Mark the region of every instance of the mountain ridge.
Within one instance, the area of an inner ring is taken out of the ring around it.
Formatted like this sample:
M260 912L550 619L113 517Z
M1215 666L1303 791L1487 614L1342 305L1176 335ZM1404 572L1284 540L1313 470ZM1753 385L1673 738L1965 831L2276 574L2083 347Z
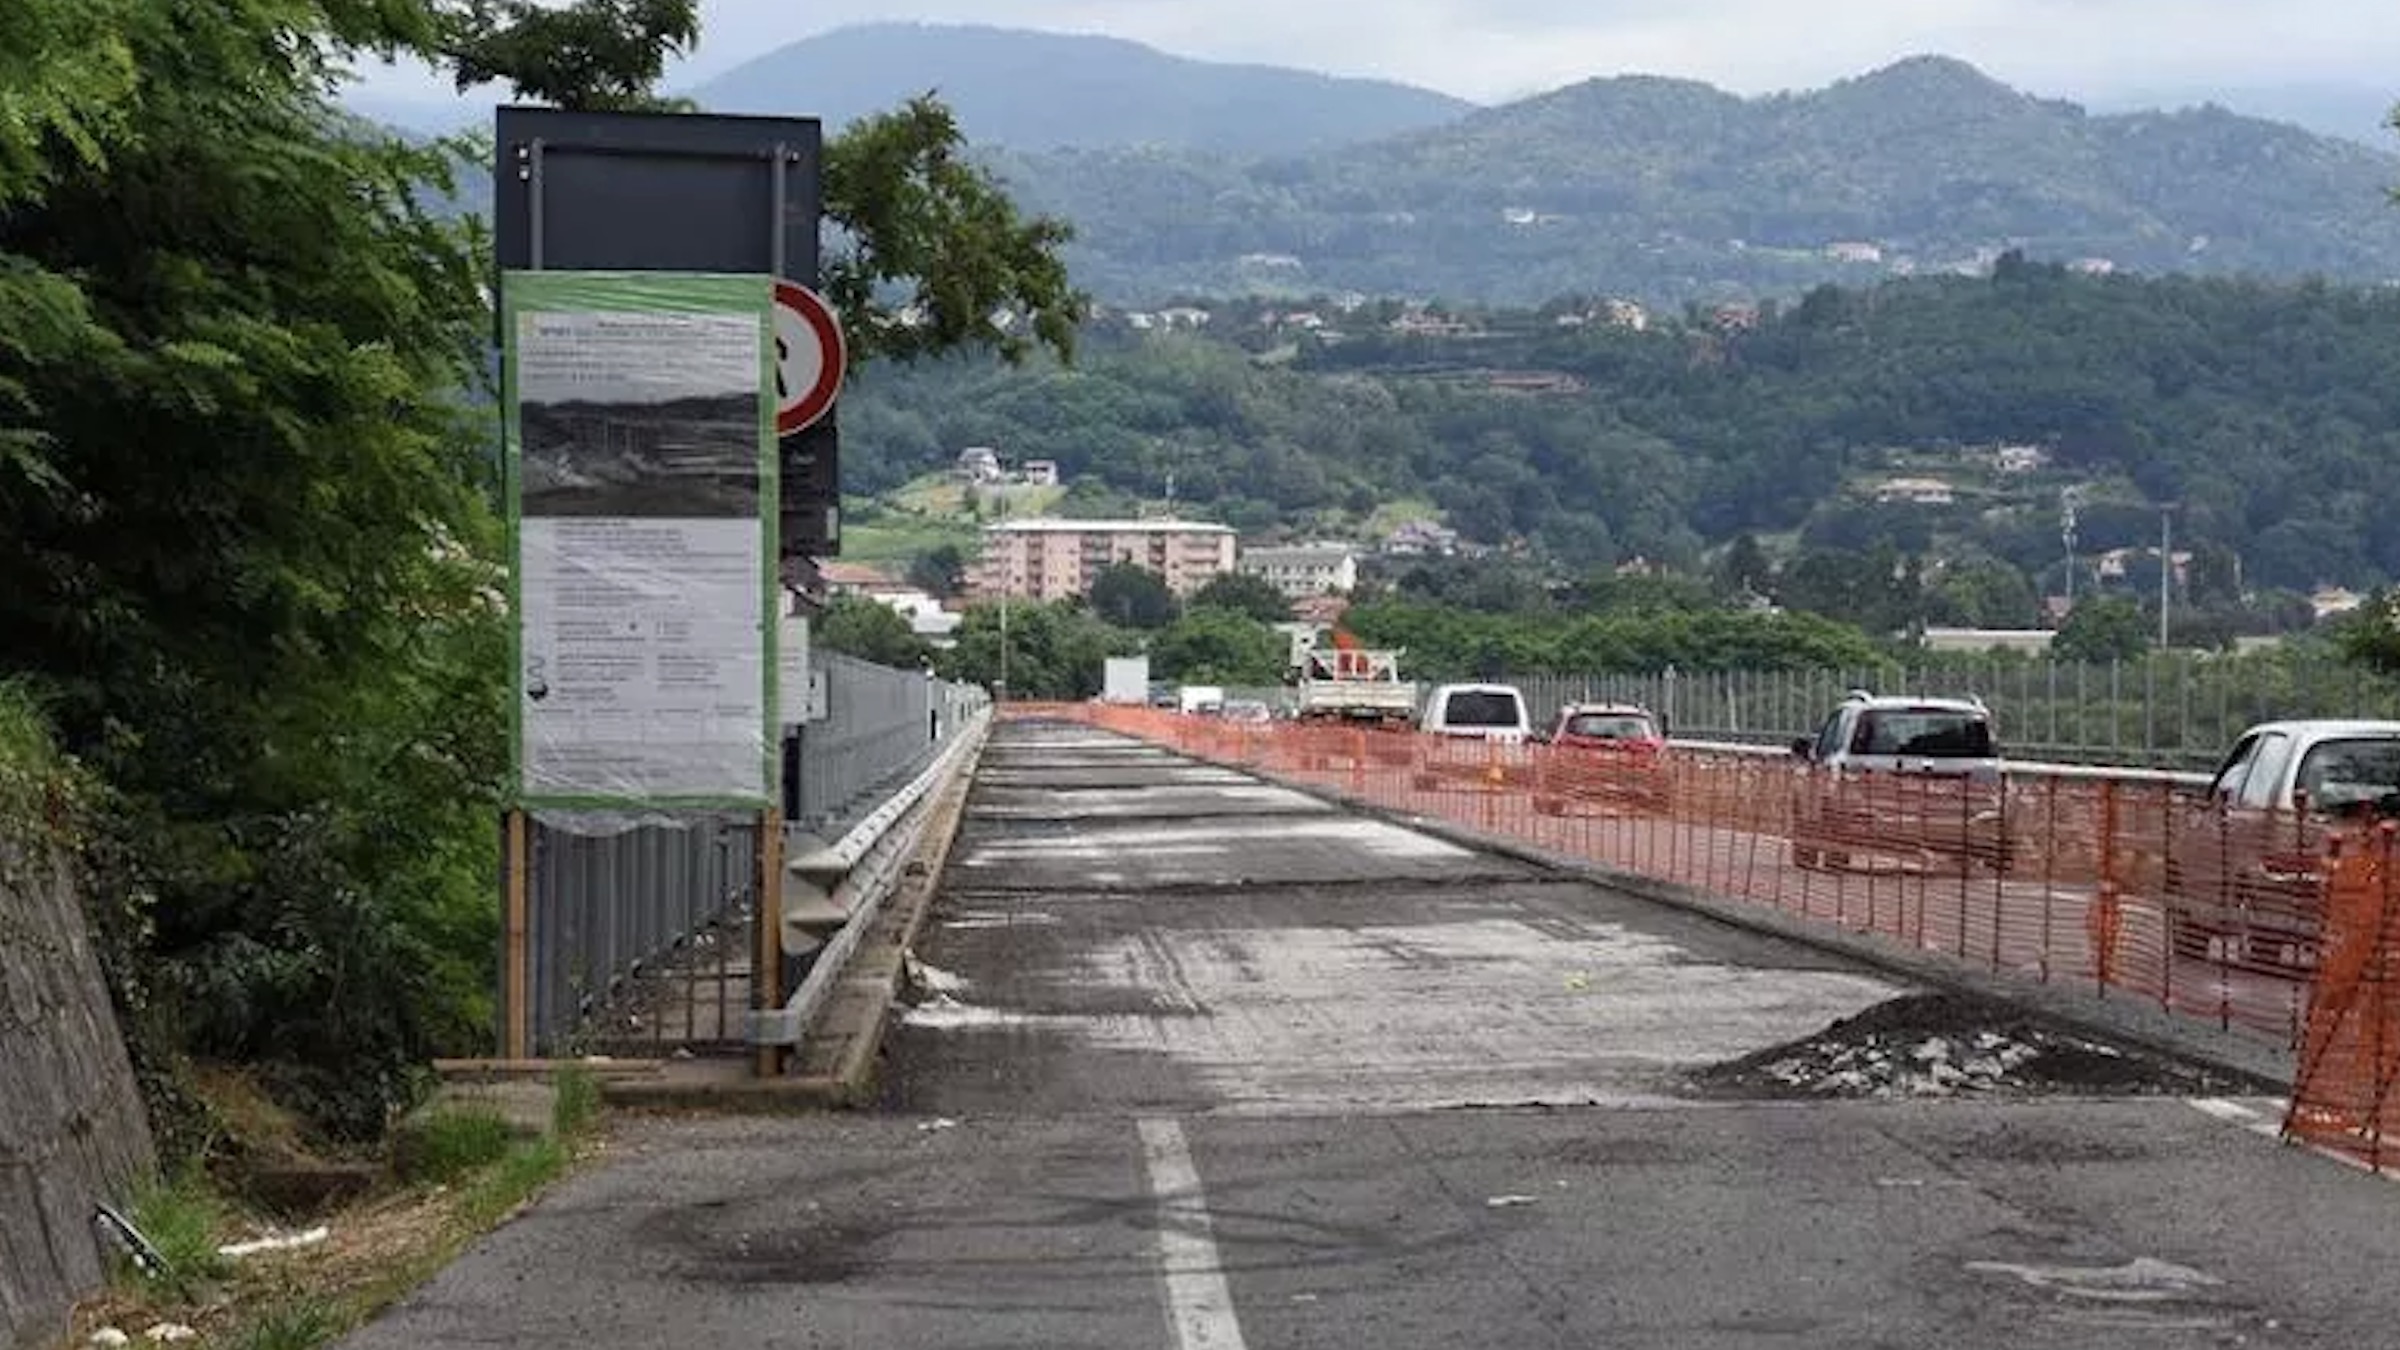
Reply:
M1338 76L1291 67L1198 60L1112 36L962 24L888 22L848 25L780 47L683 90L711 111L820 116L831 132L858 116L886 109L915 94L935 91L954 109L971 141L1029 150L1098 145L1222 146L1240 153L1275 154L1318 149L1436 124L1478 106L1453 96L1394 81Z

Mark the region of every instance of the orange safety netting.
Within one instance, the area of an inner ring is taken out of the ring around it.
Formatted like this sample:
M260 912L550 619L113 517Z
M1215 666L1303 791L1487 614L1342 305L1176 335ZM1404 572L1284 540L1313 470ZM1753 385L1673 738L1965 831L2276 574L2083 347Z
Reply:
M2396 915L2392 828L2388 824L2365 827L2332 842L2325 891L2323 951L2299 1057L2298 1071L2285 1127L2288 1134L2352 1156L2379 1170L2385 1162L2387 1140L2400 1125L2400 1105L2394 1102L2395 1079L2400 1077L2400 915Z
M2196 795L2160 782L2013 775L1993 784L1922 775L1832 776L1784 757L1680 748L1647 759L1545 745L1450 739L1411 731L1286 721L1251 725L1142 707L1081 704L1012 707L1006 715L1071 718L1366 805L1442 820L1557 854L1884 937L1984 969L2126 997L2289 1047L2300 1045L2323 926L2322 881L2308 860L2324 851L2324 826L2290 813L2233 816Z

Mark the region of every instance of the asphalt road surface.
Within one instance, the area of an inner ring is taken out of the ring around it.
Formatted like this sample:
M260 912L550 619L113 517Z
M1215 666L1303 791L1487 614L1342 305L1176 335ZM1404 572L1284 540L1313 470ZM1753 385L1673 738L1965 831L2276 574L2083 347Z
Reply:
M1839 961L1328 808L1315 800L1085 729L1008 723L988 754L893 1044L882 1110L827 1118L633 1122L606 1159L497 1233L349 1345L1096 1347L1127 1350L1499 1346L1698 1350L2392 1345L2400 1311L2400 1186L2270 1140L2272 1103L2205 1094L2162 1065L2146 1093L1937 1090L1840 1099L1805 1087L1770 1101L1695 1090L1712 1064L1760 1058L1917 992Z

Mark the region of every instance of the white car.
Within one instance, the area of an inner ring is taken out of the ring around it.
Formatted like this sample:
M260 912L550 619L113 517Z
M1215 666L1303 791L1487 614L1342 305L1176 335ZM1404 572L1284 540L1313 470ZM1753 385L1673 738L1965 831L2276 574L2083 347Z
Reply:
M2173 949L2180 954L2271 968L2313 966L2322 924L2322 864L2327 830L2337 818L2400 814L2400 722L2311 720L2269 722L2249 728L2229 751L2203 794L2174 813L2166 853L2164 897Z
M1531 782L1531 766L1526 746L1533 732L1526 702L1520 690L1507 684L1463 683L1437 686L1429 697L1418 723L1422 738L1412 783L1420 791L1440 789L1446 785L1491 790Z

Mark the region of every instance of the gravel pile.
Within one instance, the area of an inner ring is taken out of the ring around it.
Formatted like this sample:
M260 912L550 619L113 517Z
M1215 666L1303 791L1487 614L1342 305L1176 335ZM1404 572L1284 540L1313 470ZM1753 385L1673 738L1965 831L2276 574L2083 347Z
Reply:
M2044 1021L2006 1003L1954 994L1917 994L1895 999L1806 1037L1703 1070L1691 1082L1701 1095L1764 1098L1938 1098L2052 1095L2216 1095L2243 1091L2244 1084L2140 1049L2110 1044Z

